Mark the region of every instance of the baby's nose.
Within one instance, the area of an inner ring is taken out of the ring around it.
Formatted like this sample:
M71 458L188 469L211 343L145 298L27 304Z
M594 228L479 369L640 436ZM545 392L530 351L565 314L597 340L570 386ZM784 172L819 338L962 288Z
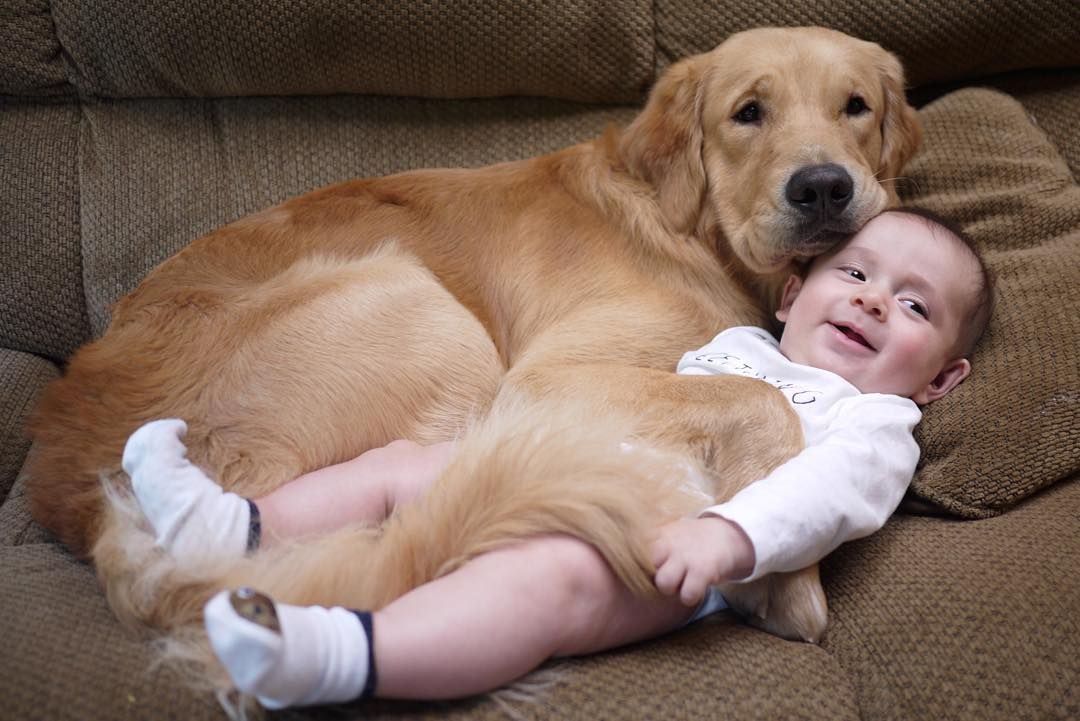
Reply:
M853 295L852 300L852 304L866 312L874 316L879 320L885 320L887 316L887 305L882 294L868 288L860 291Z

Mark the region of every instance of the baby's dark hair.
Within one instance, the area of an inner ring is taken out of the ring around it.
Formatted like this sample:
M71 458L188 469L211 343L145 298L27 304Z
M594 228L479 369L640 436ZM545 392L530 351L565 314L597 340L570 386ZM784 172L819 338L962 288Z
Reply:
M958 357L969 357L985 333L994 307L996 295L996 281L992 271L986 264L980 250L971 237L952 221L928 209L918 206L904 206L885 210L887 212L911 216L922 219L931 231L944 231L955 242L965 247L976 261L979 272L979 284L969 310L962 319L960 334L957 344Z

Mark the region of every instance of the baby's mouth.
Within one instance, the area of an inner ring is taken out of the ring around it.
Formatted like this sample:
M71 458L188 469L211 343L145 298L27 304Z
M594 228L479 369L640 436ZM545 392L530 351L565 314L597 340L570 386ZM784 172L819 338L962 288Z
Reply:
M871 350L876 350L867 340L867 339L851 327L841 324L835 323L831 323L831 325L847 337L857 343Z

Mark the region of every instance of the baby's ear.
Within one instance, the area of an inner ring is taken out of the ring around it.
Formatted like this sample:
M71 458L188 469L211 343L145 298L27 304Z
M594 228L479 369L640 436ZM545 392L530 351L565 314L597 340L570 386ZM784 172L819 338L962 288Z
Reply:
M801 290L802 286L802 278L793 274L788 278L783 289L780 304L775 314L776 318L782 323L786 323L792 305L796 297Z
M972 364L965 358L958 358L948 363L931 382L928 386L912 396L912 400L919 405L925 405L944 396L956 387L970 374Z

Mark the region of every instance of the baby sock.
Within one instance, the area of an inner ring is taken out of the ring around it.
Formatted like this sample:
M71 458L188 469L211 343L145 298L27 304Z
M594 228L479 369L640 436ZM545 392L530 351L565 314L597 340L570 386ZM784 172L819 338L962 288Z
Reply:
M371 614L356 612L339 607L275 605L269 598L251 589L244 588L233 592L223 591L212 598L204 608L205 625L212 648L239 690L256 696L263 706L270 709L342 702L369 696L373 693L376 679L373 658L373 631Z
M134 492L142 510L154 529L157 543L182 563L197 563L203 559L225 556L239 557L258 545L260 527L258 510L254 503L238 495L226 492L186 458L187 450L181 440L188 428L183 420L165 419L144 424L129 438L123 454L122 466L130 476Z

